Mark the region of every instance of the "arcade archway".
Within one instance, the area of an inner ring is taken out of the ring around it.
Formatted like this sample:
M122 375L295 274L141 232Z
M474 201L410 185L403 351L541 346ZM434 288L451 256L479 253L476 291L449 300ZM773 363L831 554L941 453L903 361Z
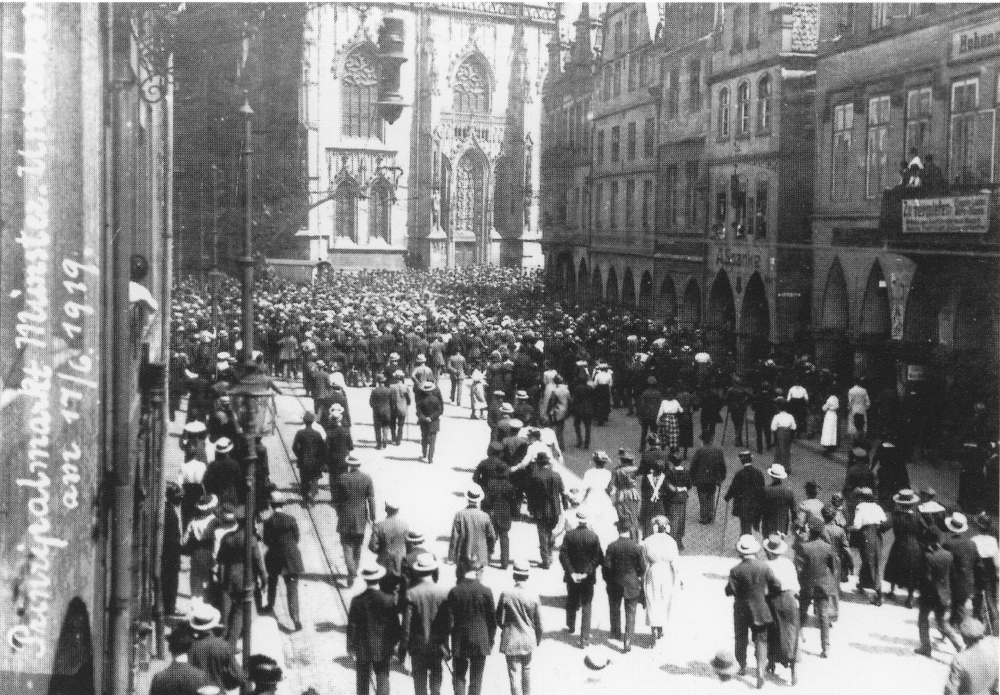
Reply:
M676 289L672 279L669 276L664 278L660 288L657 317L666 324L674 323L677 319L678 305Z
M639 297L639 311L644 317L649 318L653 316L654 307L653 290L653 283L651 274L647 271L644 273L640 282Z
M608 304L613 307L617 307L619 304L619 296L617 272L613 266L609 269L605 294L605 299Z
M743 297L739 326L739 354L740 366L744 372L757 364L759 360L766 359L770 351L770 333L771 325L769 308L765 286L759 273L754 273L747 282Z
M636 305L636 296L635 283L631 269L627 267L623 276L621 298L623 307L634 309Z
M730 352L735 350L735 341L736 315L734 294L726 272L720 270L711 288L708 302L707 325L710 332L709 336L710 354L719 355Z
M831 369L842 387L853 378L853 358L851 353L849 331L850 319L849 296L845 274L839 260L835 260L829 270L825 286L816 343L817 363L820 367Z
M683 299L680 309L679 319L680 327L687 329L693 329L698 327L701 323L702 293L696 281L692 278L685 288ZM673 284L671 280L669 288L673 288Z
M590 277L587 266L586 261L581 259L577 276L577 303L582 306L588 306L590 299Z
M895 371L893 362L888 350L891 331L888 285L880 263L876 260L868 276L862 302L858 326L857 346L855 352L855 374L869 380L868 391L876 393L895 382Z
M593 273L591 298L593 304L601 304L604 300L604 286L601 271L599 267L595 267Z

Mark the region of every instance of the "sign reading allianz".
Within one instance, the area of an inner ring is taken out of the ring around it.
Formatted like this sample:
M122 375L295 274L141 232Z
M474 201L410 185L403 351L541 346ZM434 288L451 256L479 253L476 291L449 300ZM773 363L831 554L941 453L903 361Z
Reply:
M961 234L985 234L988 230L990 193L986 192L972 195L948 197L916 199L903 199L902 228L903 233Z
M952 32L951 59L957 60L973 56L978 56L1000 52L1000 19L987 24L963 29Z

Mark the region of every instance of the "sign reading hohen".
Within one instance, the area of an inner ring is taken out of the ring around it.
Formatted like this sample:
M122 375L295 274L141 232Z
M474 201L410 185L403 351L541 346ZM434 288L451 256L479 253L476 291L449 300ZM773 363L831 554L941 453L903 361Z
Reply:
M957 234L982 234L988 231L989 193L982 193L973 195L938 198L912 199L903 199L902 224L902 233Z

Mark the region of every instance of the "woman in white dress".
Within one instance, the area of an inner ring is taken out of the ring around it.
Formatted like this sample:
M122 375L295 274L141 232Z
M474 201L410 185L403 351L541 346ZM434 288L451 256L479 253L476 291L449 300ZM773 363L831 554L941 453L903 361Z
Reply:
M470 390L470 398L471 410L470 419L479 419L482 413L487 408L485 389L485 375L478 367L473 369L471 377Z
M611 460L604 451L596 451L592 458L595 467L586 471L583 477L582 486L584 493L584 501L581 506L587 511L591 527L599 537L603 549L607 549L609 544L619 537L615 524L618 520L618 514L608 492L611 486L612 473L607 467Z
M824 448L825 454L830 454L836 449L838 442L838 420L839 400L836 395L831 394L822 408L824 412L824 416L820 443Z
M670 617L672 600L675 589L684 587L678 575L676 563L679 556L679 550L675 540L669 535L670 525L665 516L656 516L652 522L654 532L641 543L647 567L644 577L644 593L647 625L650 625L654 644L663 634L663 630Z

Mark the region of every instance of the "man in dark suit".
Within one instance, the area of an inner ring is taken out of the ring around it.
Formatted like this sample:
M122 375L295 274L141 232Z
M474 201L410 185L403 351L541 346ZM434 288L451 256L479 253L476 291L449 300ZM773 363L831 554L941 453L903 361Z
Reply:
M391 437L387 434L392 418L392 393L386 385L385 375L379 374L375 376L376 384L370 395L369 402L372 409L374 433L375 433L376 449L386 448Z
M376 683L376 695L389 695L390 689L389 673L391 660L400 637L399 615L393 598L381 591L378 586L385 573L385 569L379 565L363 568L362 575L368 588L351 600L346 631L347 653L356 660L356 695L368 695L371 676L374 671Z
M316 493L317 482L322 475L322 469L328 458L324 434L320 433L313 425L316 417L310 412L306 412L303 416L303 428L296 432L292 445L292 452L296 458L300 480L300 494L304 505L310 505Z
M264 562L268 577L267 584L267 600L268 612L273 615L279 575L284 578L289 615L297 632L303 628L300 621L298 587L299 575L305 571L298 545L300 534L296 519L282 510L286 500L278 493L273 493L271 500L272 514L263 524L263 541L267 548L264 558Z
M226 636L229 642L234 646L242 635L244 615L243 606L248 594L264 587L266 579L266 570L255 536L252 545L252 567L246 566L247 525L244 509L240 507L235 510L235 520L237 528L224 535L219 542L217 534L216 572L219 590L221 595L223 619L227 629ZM250 521L251 534L254 526Z
M206 672L177 657L186 655L192 644L192 638L190 630L185 624L174 628L167 638L168 649L174 658L168 667L153 677L148 695L209 695L208 687L216 695L224 695L222 690L213 685Z
M573 424L576 437L576 446L580 448L589 449L590 445L592 426L595 411L594 404L594 387L585 376L578 380L571 390L570 412L573 417Z
M761 493L765 486L764 474L753 466L753 459L750 451L744 451L739 454L743 467L734 476L724 498L728 502L733 501L732 515L740 519L741 535L751 534L754 528L759 528L759 509L758 504Z
M206 494L216 495L220 503L241 504L245 499L246 482L239 464L233 456L235 445L228 437L222 437L215 442L216 454L215 459L207 465L202 481L202 485Z
M800 588L799 610L800 614L800 625L804 625L810 603L814 604L814 611L820 623L821 658L827 658L829 649L829 634L830 630L832 602L839 589L839 583L836 574L838 568L836 552L823 538L824 528L823 522L811 518L808 523L809 535L808 540L795 546L795 563L799 578Z
M434 555L422 550L409 565L415 582L406 592L403 608L402 636L399 646L400 661L409 653L416 695L440 695L443 678L443 658L448 635L441 628L438 615L448 596L448 590L437 583L436 579L438 564Z
M525 491L531 511L535 518L539 544L541 569L547 569L550 565L554 541L553 532L563 511L564 486L561 476L553 470L548 456L541 452L532 465L536 470L527 478Z
M479 508L483 498L483 489L473 482L466 491L467 507L457 512L454 517L449 546L448 561L456 564L456 575L458 580L462 579L473 566L486 564L491 556L496 542L496 535L489 516Z
M756 557L761 545L752 535L745 534L737 541L736 548L743 560L731 569L725 593L735 598L734 607L735 652L742 676L746 671L748 630L754 641L757 677L757 689L763 687L765 667L768 663L767 648L767 629L773 618L766 598L768 594L777 594L781 592L781 587L770 566Z
M181 520L178 508L185 495L176 482L170 481L167 486L163 526L161 564L161 587L165 615L174 615L176 611L176 602L178 590L179 575L181 568L181 539L182 535Z
M210 683L225 691L240 687L248 683L247 674L236 657L234 648L217 634L221 623L221 613L211 605L198 602L194 607L189 617L189 623L194 641L188 652L188 664L207 673Z
M439 392L434 382L428 381L421 386L421 395L416 404L416 414L421 434L421 460L432 464L435 451L436 439L440 429L440 419L443 413L443 403Z
M709 440L693 454L690 470L691 479L698 492L700 516L700 524L709 524L713 522L715 517L716 495L719 486L725 479L727 475L727 468L722 448L713 446Z
M386 518L373 524L369 546L369 550L376 555L376 561L386 569L386 575L381 584L383 591L394 597L399 596L400 590L404 583L401 564L406 552L406 537L409 531L407 523L399 517L399 502L387 499L384 503Z
M663 399L662 393L657 386L658 382L656 376L649 376L646 381L646 387L639 396L636 405L636 411L641 427L640 452L646 451L647 436L650 432L657 433L657 419L660 406Z
M509 535L513 520L518 512L519 495L509 479L509 469L500 459L494 459L499 466L495 471L483 479L484 495L483 509L489 516L499 541L500 547L500 560L501 568L506 570L510 560L510 542Z
M953 555L940 546L940 532L935 528L928 528L924 535L925 550L918 576L918 609L918 627L921 646L914 651L918 654L930 657L932 652L932 644L930 638L930 613L934 614L939 630L954 646L957 651L961 651L961 644L948 619L949 608L952 601L950 579Z
M332 502L337 511L337 530L343 550L347 569L348 586L352 586L357 575L364 535L369 522L374 523L375 514L374 486L371 477L360 470L361 460L349 456L347 460L348 471L340 476L332 490Z
M560 562L564 570L564 580L567 585L566 628L569 633L575 632L577 611L582 609L580 647L585 648L589 645L592 605L597 568L604 564L604 555L599 539L595 532L588 527L588 520L585 511L577 510L578 527L566 533L560 553Z
M772 480L771 485L764 488L760 493L759 511L761 518L761 531L765 538L777 532L784 536L788 536L797 515L797 503L793 492L783 484L788 475L784 467L780 464L774 464L766 471Z
M968 530L968 524L966 516L958 511L945 518L945 525L949 532L948 537L942 541L942 547L953 555L950 576L951 600L950 622L957 629L969 614L968 606L975 589L975 567L979 557L977 546L966 534Z
M611 622L611 638L623 639L623 653L629 653L634 632L636 610L642 591L642 580L646 567L642 551L631 535L632 522L620 520L617 525L620 536L608 546L602 570L608 596ZM621 628L621 608L623 600L625 613L625 630L623 636Z
M449 593L444 605L443 626L447 624L454 667L453 684L455 695L481 695L486 656L492 652L497 627L495 604L492 591L480 582L479 577L483 567L482 563L474 563ZM468 674L468 694L466 690L466 680Z
M391 418L390 427L393 445L399 446L402 440L404 427L407 420L408 409L411 401L410 392L404 381L405 376L402 371L397 371L392 376L392 383L389 387L391 408L390 414Z
M402 594L405 599L405 590L415 585L419 578L419 573L414 572L413 568L417 558L422 554L431 552L425 546L425 538L422 532L411 529L407 532L405 541L406 553L401 562L401 573L407 583ZM433 577L434 581L438 581L438 571L436 567Z

